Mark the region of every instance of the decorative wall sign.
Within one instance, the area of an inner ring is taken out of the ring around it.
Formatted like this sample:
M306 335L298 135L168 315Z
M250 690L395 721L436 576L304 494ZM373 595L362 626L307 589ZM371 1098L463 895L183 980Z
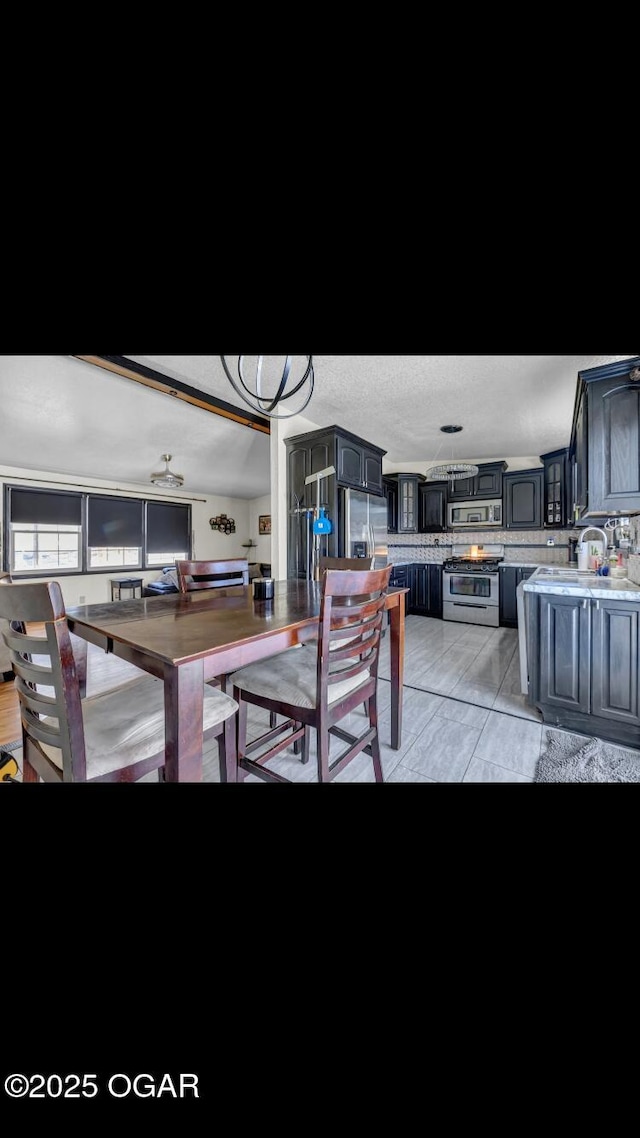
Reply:
M222 533L229 534L236 532L235 520L229 517L225 514L220 515L209 519L209 524L213 530L217 530Z

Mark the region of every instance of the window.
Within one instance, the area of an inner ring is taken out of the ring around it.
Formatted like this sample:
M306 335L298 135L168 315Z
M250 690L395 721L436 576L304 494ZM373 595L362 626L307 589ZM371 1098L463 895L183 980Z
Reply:
M191 507L177 504L160 502L147 502L146 551L146 566L151 567L160 567L172 564L178 559L186 559L190 558L191 540Z
M92 495L88 495L87 510L87 566L88 570L115 568L140 568L142 564L143 534L143 500Z
M5 485L5 538L4 568L15 575L52 576L64 574L163 567L191 557L191 506L110 495L35 489Z
M81 571L82 495L55 491L9 488L7 494L7 505L9 557L9 570L15 574L28 573L41 576L52 575L59 571Z

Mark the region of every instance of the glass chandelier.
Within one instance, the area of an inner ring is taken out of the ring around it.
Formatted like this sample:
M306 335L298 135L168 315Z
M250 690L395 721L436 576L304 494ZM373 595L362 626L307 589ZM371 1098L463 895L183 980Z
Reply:
M476 475L479 469L477 465L459 462L455 462L453 456L453 441L451 451L451 461L430 467L426 472L426 479L433 481L441 481L446 480L452 482L459 479ZM439 429L445 434L452 435L463 431L462 425L445 425ZM436 459L441 448L442 442L436 455Z
M266 357L261 355L253 357L241 355L236 357L220 357L226 375L237 394L256 412L271 418L288 418L301 413L307 406L313 393L314 379L313 359L312 355L304 356ZM294 408L285 409L284 402L299 394L300 398ZM230 366L226 359L235 361ZM247 378L251 371L251 381ZM300 361L306 361L301 366Z

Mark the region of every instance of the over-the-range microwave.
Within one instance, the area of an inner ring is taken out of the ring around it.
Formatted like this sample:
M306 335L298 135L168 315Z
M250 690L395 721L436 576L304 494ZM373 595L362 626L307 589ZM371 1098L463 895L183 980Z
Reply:
M448 507L448 522L450 527L466 527L470 528L497 527L502 526L502 500L496 500L461 502L450 503Z

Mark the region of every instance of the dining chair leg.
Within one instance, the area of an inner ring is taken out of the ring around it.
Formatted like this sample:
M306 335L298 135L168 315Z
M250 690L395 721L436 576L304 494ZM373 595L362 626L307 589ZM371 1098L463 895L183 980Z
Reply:
M369 718L370 726L375 728L375 735L371 742L371 748L375 781L380 783L384 781L381 757L378 724L377 699L377 689L369 700Z
M236 755L236 782L243 782L246 777L247 772L241 767L241 758L244 757L246 747L247 725L247 703L242 699L239 691L234 689L233 697L238 703L238 711L236 715L237 750Z
M304 732L304 737L302 741L301 758L301 764L308 764L310 757L311 727L306 724Z
M36 783L39 781L37 772L29 761L27 753L28 751L28 741L23 730L23 748L22 771L22 783Z
M270 728L273 728L277 726L277 715L274 711L270 712Z
M238 773L237 754L237 733L236 716L232 715L225 718L223 730L218 739L220 774L221 782L236 782Z
M317 728L317 758L318 782L329 782L329 759L330 739L328 729L325 726ZM307 741L305 732L305 743Z

